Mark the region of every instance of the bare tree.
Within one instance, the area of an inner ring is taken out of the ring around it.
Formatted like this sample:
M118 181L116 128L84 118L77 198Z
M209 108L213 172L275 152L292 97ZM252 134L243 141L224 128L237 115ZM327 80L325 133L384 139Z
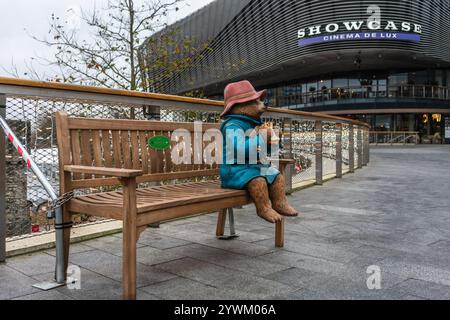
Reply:
M109 0L106 6L101 11L95 8L88 12L82 10L79 19L88 26L90 38L83 37L76 28L71 28L68 22L52 14L50 21L49 37L41 38L33 36L35 40L39 41L56 51L54 60L45 60L51 65L58 67L57 75L52 80L132 90L147 90L147 83L143 74L142 64L139 63L139 50L144 40L166 26L165 18L170 12L178 10L178 4L184 0ZM168 50L167 55L172 54Z
M175 27L168 27L163 31L155 34L146 40L139 53L139 62L143 71L142 76L142 82L144 87L149 91L165 93L170 93L170 89L168 89L167 83L173 82L176 77L182 75L195 64L201 61L211 49L208 41L202 41L194 36L187 36L182 34L181 30ZM195 92L188 92L184 94L190 96L203 97L200 91Z

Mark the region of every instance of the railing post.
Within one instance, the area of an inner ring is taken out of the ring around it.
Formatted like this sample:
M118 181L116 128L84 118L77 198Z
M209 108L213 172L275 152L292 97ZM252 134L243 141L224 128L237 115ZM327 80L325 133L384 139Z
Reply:
M358 126L357 131L357 135L358 161L358 165L357 163L358 169L362 169L363 165L363 148L362 131L362 127Z
M368 163L367 160L367 149L369 148L370 140L370 133L368 129L364 127L362 128L363 136L362 135L363 143L363 153L362 151L363 164L362 162L363 168L365 165L366 167Z
M6 138L0 127L0 262L4 262L6 259ZM0 116L6 119L6 99L5 95L0 95Z
M318 120L316 121L315 122L315 128L316 138L315 149L316 157L315 155L316 161L316 185L322 185L323 183L323 128L322 121Z
M350 173L354 173L355 171L355 161L354 153L355 155L354 148L355 144L354 143L354 128L353 124L350 124L349 127L349 171Z
M287 159L293 159L292 146L292 118L284 118L284 125L282 135L282 143L283 147L284 155ZM293 170L293 165L288 165L286 169L285 175L286 187L286 192L291 195L293 188L292 189Z
M367 139L366 143L365 154L366 164L367 166L370 162L370 139ZM368 133L370 129L368 127L367 129Z
M342 168L342 124L337 122L336 127L336 177L341 179L343 175Z
M145 106L143 107L144 115L147 120L158 121L162 120L161 119L160 107L154 106Z

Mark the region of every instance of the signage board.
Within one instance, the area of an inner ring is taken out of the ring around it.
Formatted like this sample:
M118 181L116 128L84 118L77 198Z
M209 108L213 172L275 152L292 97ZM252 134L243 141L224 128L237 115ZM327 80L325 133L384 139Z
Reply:
M298 43L300 47L323 43L343 41L361 41L366 40L397 41L420 42L423 30L422 25L407 21L403 21L383 20L381 8L377 6L370 6L366 12L371 15L367 18L362 17L358 20L344 20L339 22L333 21L327 23L312 25L298 30Z

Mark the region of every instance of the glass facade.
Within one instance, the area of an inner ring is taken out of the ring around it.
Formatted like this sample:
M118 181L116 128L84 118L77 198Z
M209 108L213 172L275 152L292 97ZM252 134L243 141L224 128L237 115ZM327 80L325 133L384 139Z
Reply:
M349 77L342 77L330 79L322 79L275 88L269 89L269 98L272 105L294 109L298 109L306 107L311 107L311 104L324 103L329 101L357 99L386 98L421 98L450 100L450 70L428 70L414 72L383 75L362 76L361 78Z
M420 113L418 114L389 114L363 115L348 116L351 118L369 123L371 127L371 138L373 143L386 143L399 137L397 133L403 133L405 137L411 137L411 139L417 139L417 143L430 144L439 144L444 142L445 132L445 119L449 117L449 115L442 114Z
M388 75L381 75L363 76L359 78L351 77L340 77L287 85L269 90L270 105L299 110L303 108L316 107L323 107L325 113L327 108L335 110L339 104L347 100L351 103L365 102L364 99L384 98L431 99L450 100L450 70L427 70L405 73L396 73ZM375 139L382 140L397 139L392 133L404 133L404 136L412 137L421 143L441 143L445 132L443 122L448 115L440 114L416 113L412 114L391 114L346 115L349 117L369 123Z

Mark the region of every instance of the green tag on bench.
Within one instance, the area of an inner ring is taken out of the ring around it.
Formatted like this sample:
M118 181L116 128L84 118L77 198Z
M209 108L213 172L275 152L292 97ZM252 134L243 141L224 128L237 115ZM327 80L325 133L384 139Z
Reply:
M169 148L170 148L171 143L169 138L165 136L157 136L150 138L148 141L148 145L151 149L158 150L165 150Z

